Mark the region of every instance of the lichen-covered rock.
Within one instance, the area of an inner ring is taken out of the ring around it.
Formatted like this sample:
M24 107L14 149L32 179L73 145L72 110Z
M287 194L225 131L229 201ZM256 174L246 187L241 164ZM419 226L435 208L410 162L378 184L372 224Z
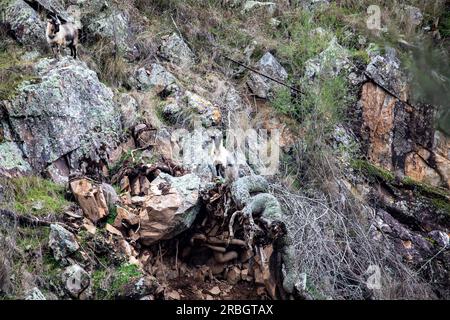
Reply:
M344 71L349 71L352 65L349 59L349 55L348 50L343 47L337 42L337 38L334 37L331 41L328 47L316 57L311 59L306 62L305 67L305 76L308 80L312 81L319 77L331 78L335 77Z
M67 291L72 297L77 299L82 298L87 298L81 296L86 290L90 284L90 277L88 273L82 268L79 265L75 264L66 268L63 273L61 277Z
M118 50L125 51L129 49L130 43L132 26L129 14L126 10L119 10L112 6L107 1L95 0L87 1L79 4L81 11L81 23L88 32L88 39L97 40L101 39L111 41Z
M255 66L255 68L262 73L275 79L281 81L286 81L288 77L288 73L286 71L270 52L268 52L261 58ZM269 98L281 85L269 79L258 74L252 72L250 74L250 78L247 83L251 90L252 90L253 94L261 98Z
M243 6L242 11L243 14L246 14L254 12L261 10L264 10L267 14L272 15L275 13L277 6L275 2L271 2L253 1L246 1Z
M131 81L132 85L136 87L139 90L146 91L150 89L155 90L158 94L164 91L167 93L175 92L179 90L176 78L161 65L155 63L151 65L150 71L144 68L138 69L135 73L134 77Z
M203 126L208 127L219 124L221 120L221 113L219 108L215 106L209 101L198 95L190 91L186 91L183 100L186 104L186 107L194 117L198 116Z
M117 98L117 103L120 107L121 116L121 120L122 126L124 130L132 130L138 123L139 119L139 115L138 111L139 105L135 98L128 94L124 93Z
M47 300L43 293L36 287L34 287L26 293L25 300Z
M0 176L11 177L23 175L27 173L31 172L31 168L27 161L23 158L23 154L17 144L13 142L4 142L0 144Z
M121 132L120 114L115 108L112 91L99 81L96 74L80 61L76 61L68 56L58 61L50 59L43 59L35 66L36 74L41 80L36 84L25 83L20 86L16 97L10 101L5 102L6 113L14 135L23 146L24 155L33 168L40 171L66 154L72 168L78 168L82 159L89 159L94 162L98 162L103 159L107 159L107 152L116 145Z
M150 194L143 199L143 208L140 213L140 226L139 233L140 241L147 246L161 239L170 239L191 227L200 209L199 202L199 198L200 178L193 174L189 174L181 177L173 177L162 172L150 185Z
M383 56L379 55L374 55L366 69L366 73L377 83L385 88L403 100L408 100L408 88L407 79L405 75L402 71L400 67L400 60L396 56L395 51L391 50L387 54Z
M187 44L175 32L172 35L164 37L162 44L160 48L160 52L161 56L173 63L182 67L189 67L193 64L195 60L195 56Z
M29 4L22 0L13 0L11 1L3 1L0 5L0 14L3 21L2 22L6 23L14 35L15 39L22 44L35 47L45 45L45 24L40 20L39 15Z
M79 245L76 240L74 235L63 227L57 224L52 224L50 227L49 246L52 250L54 256L57 261L64 261L66 257L68 257L79 249Z

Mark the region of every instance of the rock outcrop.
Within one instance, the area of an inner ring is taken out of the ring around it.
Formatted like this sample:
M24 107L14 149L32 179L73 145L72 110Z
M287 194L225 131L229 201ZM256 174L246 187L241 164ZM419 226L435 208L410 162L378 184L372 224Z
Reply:
M98 163L102 160L107 161L108 151L112 149L119 137L121 131L120 114L116 109L113 99L113 92L99 81L96 74L92 71L82 62L67 57L58 61L46 59L41 60L35 67L36 76L40 79L37 83L24 83L19 87L16 97L9 101L3 102L12 135L23 151L23 155L34 170L41 171L62 157L66 157L71 168L79 168L82 161L86 159Z
M288 75L286 71L271 53L266 53L258 62L255 67L258 71L279 81L284 81L287 79ZM267 78L255 73L250 73L250 78L248 82L247 82L254 95L261 98L269 98L275 91L281 87L281 85Z
M418 181L427 183L434 186L450 187L450 141L448 137L433 128L435 109L429 105L413 105L408 102L408 88L406 79L399 67L399 61L392 57L375 56L367 68L367 73L372 80L362 85L361 98L358 105L362 118L362 124L360 130L363 143L365 150L370 161L387 170L394 172L401 177L405 175Z
M163 38L163 42L160 49L160 53L162 57L175 64L181 67L190 67L194 63L195 59L195 55L189 47L179 35L175 33L171 35Z
M199 192L200 182L199 178L191 174L176 178L166 174L159 174L161 175L150 184L149 195L141 199L133 200L142 203L143 209L139 212L140 223L139 238L142 243L148 245L162 239L170 239L191 227L199 211Z
M20 0L15 0L11 1L3 1L0 5L0 14L2 17L2 22L6 24L11 31L15 39L21 44L34 47L34 48L45 45L45 25L40 19L39 15L26 1Z

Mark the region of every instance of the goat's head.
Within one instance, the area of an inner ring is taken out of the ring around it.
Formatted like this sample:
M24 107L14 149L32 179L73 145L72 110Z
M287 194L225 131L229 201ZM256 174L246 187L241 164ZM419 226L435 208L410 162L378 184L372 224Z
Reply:
M60 27L61 23L59 19L56 15L49 15L47 21L47 30L48 36L53 39L60 30Z

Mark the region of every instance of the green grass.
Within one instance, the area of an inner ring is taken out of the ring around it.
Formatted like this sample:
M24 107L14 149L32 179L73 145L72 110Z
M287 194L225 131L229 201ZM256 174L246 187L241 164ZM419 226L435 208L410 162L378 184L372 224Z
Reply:
M19 213L31 213L36 216L62 213L70 203L65 198L65 188L50 181L37 177L21 177L12 179L8 182L12 190L14 200L13 200L12 205L13 209Z
M115 220L117 216L117 207L115 206L113 206L109 208L109 214L107 219L107 223L111 225L113 225Z
M39 79L28 73L26 69L26 63L19 60L17 56L17 52L12 49L8 48L4 51L0 51L0 101L5 100L9 100L15 97L17 90L22 83L27 82L35 82Z
M103 269L97 270L92 273L92 277L93 291L96 299L106 300L110 300L120 296L125 286L134 280L142 276L142 273L137 266L132 264L124 263L116 269Z

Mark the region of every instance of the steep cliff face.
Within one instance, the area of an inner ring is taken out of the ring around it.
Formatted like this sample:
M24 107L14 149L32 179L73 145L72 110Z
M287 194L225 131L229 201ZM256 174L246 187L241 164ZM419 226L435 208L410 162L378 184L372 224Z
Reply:
M415 180L435 186L448 188L450 183L450 162L449 154L450 148L449 139L442 133L434 129L434 121L435 111L433 106L427 105L413 106L392 96L377 84L370 82L363 85L360 102L362 115L361 137L366 144L364 144L368 158L372 163L401 176L407 176Z
M0 2L0 12L5 18L0 28L0 248L12 248L0 252L0 297L36 299L142 299L268 299L329 299L450 298L450 137L436 129L436 118L443 106L412 102L412 77L396 48L379 48L370 40L382 42L385 30L369 35L348 21L348 13L365 14L367 8L330 1L222 1L205 6L197 1L132 1L11 0ZM46 14L54 11L80 29L80 59L50 57L45 40ZM430 36L420 8L401 9L422 36ZM376 287L369 280L372 270L381 270ZM272 165L270 155L277 155L277 169L262 177Z

